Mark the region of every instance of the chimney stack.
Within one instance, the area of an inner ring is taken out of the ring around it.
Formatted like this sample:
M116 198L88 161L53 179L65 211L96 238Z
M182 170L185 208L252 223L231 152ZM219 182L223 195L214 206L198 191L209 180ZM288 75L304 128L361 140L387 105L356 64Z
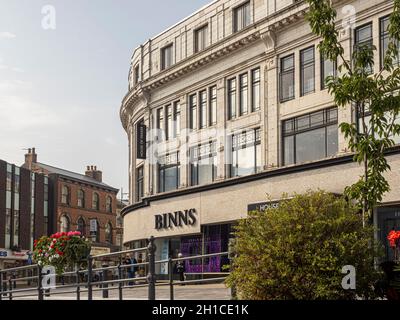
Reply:
M102 171L98 170L97 171L97 166L90 165L92 166L87 166L87 171L86 169L85 175L98 181L98 182L102 182Z
M29 148L27 154L25 154L25 167L26 167L30 170L32 170L32 164L37 163L37 155L35 149L36 148Z

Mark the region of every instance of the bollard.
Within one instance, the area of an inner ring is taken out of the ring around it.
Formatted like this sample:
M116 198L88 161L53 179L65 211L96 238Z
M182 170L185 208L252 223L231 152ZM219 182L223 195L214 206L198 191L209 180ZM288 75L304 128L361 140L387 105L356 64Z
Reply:
M109 298L109 295L108 284L104 284L102 285L103 291L103 298ZM108 281L108 270L103 270L102 273L102 281ZM108 266L107 264L103 264L102 266L103 268L107 268Z
M149 270L147 277L148 285L148 300L155 300L155 286L156 282L155 269L155 255L156 247L154 243L154 236L150 236L149 243L147 249L148 252Z
M88 258L88 277L87 281L88 293L88 300L93 300L92 281L93 258L90 255Z
M77 265L76 268L76 282L77 286L76 291L77 299L79 302L80 298L80 274L79 265Z
M119 288L118 286L119 296L119 300L123 300L123 284L124 283L120 282L118 284ZM118 280L121 280L122 278L122 273L121 264L121 260L120 263L118 265Z
M42 279L43 281L42 274L42 269L39 265L37 269L38 275L38 287L37 285L38 291L38 300L43 300L43 296Z
M170 300L174 300L174 296L173 279L173 262L171 256L168 261L168 269L169 277L170 295Z

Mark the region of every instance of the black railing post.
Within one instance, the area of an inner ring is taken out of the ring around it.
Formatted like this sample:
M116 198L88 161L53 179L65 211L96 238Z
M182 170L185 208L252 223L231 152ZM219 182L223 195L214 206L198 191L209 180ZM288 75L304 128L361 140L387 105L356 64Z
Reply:
M2 300L3 292L3 273L0 269L0 301Z
M92 256L89 256L88 259L88 277L87 281L88 293L88 300L93 300L92 282L93 277L92 276L93 260Z
M102 286L103 290L102 289L103 294L103 298L109 298L108 284L104 284L103 282ZM108 270L106 269L104 270L103 268L102 275L102 281L108 281ZM107 264L103 264L102 267L104 268L108 268L108 266Z
M171 256L168 261L168 271L169 277L170 295L170 300L174 300L174 295L173 278L173 262Z
M78 264L76 267L76 283L77 285L76 292L77 299L79 302L80 298L80 269Z
M156 282L155 269L155 255L156 247L154 243L154 236L150 236L149 243L147 249L148 252L149 270L147 277L148 285L148 300L155 300L155 286Z
M38 264L37 270L38 274L37 279L38 277L37 291L38 289L38 300L43 300L43 292L42 283L43 277L42 273L42 269Z
M118 278L119 282L118 283L119 288L118 286L119 296L119 300L123 300L123 284L120 280L122 280L122 276L121 261L120 262L118 265Z
M12 300L12 294L13 288L12 281L12 277L10 274L8 282L9 290L9 300Z

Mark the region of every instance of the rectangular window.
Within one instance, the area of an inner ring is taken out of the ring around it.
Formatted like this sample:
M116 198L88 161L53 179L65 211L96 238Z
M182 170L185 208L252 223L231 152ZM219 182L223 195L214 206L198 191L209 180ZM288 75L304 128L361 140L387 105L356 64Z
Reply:
M388 29L389 27L390 20L390 16L387 16L380 19L380 67L382 68L384 63L384 59L387 52L390 41L390 37ZM393 60L393 64L398 66L400 63L400 51L397 59ZM396 46L399 46L398 42Z
M139 83L140 78L140 74L139 65L137 65L134 70L134 83L135 85Z
M326 88L326 82L328 77L336 77L337 71L337 63L330 60L326 58L321 54L321 90L327 89Z
M165 132L165 127L164 112L164 108L162 107L157 110L157 125L158 132L157 134L159 142L164 140Z
M248 75L247 73L239 76L240 93L239 98L239 105L240 115L244 115L248 113Z
M294 54L281 59L280 70L280 101L283 102L294 99L295 93L295 71L294 58Z
M178 101L174 103L174 138L178 137L180 135L181 127L181 115L180 102Z
M12 166L9 164L7 164L7 168L6 183L6 190L8 191L12 191Z
M217 88L218 87L214 86L209 89L210 91L210 95L209 99L210 101L209 122L210 126L215 125L217 122Z
M206 90L199 92L199 96L200 102L199 101L200 109L200 121L199 128L202 129L206 127L207 121L207 92Z
M233 27L234 32L237 32L243 29L249 25L250 25L251 21L250 8L250 1L234 9L233 14L233 18L234 22Z
M169 68L173 63L173 58L172 54L173 46L172 44L161 49L161 70L163 70Z
M172 105L169 105L166 107L167 111L167 125L166 136L166 140L170 140L170 139L174 138L174 133L173 114L173 109Z
M190 129L195 130L197 129L197 94L194 94L189 97L189 106L190 124Z
M136 202L140 202L144 195L144 167L142 166L136 169Z
M238 134L232 135L231 164L230 176L233 177L248 175L256 173L262 171L261 158L261 140L260 129L254 129Z
M229 80L228 81L228 85L227 83L228 89L228 119L234 119L236 116L236 78L234 78Z
M373 44L372 25L372 23L369 23L369 24L359 27L355 29L355 46L354 50L356 51L361 49L365 47L372 48ZM367 66L366 71L366 72L371 73L372 73L372 66Z
M251 104L252 112L261 110L260 109L260 69L254 69L256 70L252 70L251 75L252 86L251 91Z
M203 50L207 47L208 29L208 25L207 25L195 30L195 53L199 52Z
M5 225L5 248L8 249L10 248L11 244L11 210L10 208L6 208Z
M283 122L283 135L284 165L297 164L317 160L336 155L338 148L338 121L337 108L332 108L316 112L288 120Z
M301 79L301 96L311 93L315 91L315 59L314 46L300 51L300 57Z
M48 209L49 191L49 184L48 177L44 177L44 213L43 211L44 217L44 231L47 236L48 233Z
M159 188L159 192L166 192L178 189L179 185L180 177L180 167L179 152L175 152L177 153L168 154L162 157L160 157L158 166Z
M216 142L209 142L209 143L197 146L190 149L190 159L191 181L192 186L198 185L202 185L211 183L215 180L217 172L217 162Z

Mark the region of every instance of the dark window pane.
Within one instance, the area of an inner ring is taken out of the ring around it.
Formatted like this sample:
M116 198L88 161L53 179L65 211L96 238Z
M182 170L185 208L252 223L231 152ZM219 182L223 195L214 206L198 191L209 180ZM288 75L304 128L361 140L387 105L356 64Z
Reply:
M304 95L314 91L315 87L315 76L314 47L313 47L301 51L300 55L301 59L301 95Z
M294 136L292 136L284 138L284 165L289 165L294 164Z
M321 159L325 157L325 127L320 129L314 130L303 133L296 135L296 163L301 163L309 161Z
M338 150L338 127L337 125L334 125L327 127L327 156L333 156L337 154Z

